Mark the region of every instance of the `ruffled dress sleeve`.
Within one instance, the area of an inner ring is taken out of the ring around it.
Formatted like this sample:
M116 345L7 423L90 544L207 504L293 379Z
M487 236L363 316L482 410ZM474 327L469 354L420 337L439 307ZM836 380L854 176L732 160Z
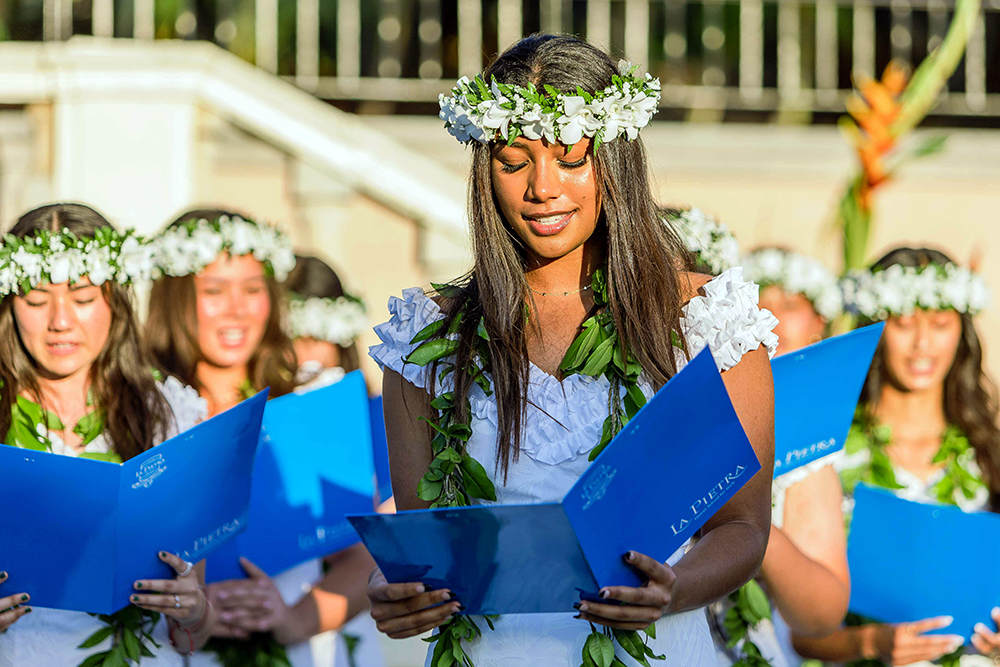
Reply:
M173 437L191 428L208 417L208 408L207 401L198 394L197 390L179 381L176 377L168 376L157 384L171 411L173 417L167 431L165 439Z
M424 328L435 321L442 319L444 315L434 300L427 296L421 288L411 288L403 291L402 297L392 297L387 305L391 316L388 321L375 327L374 331L382 342L369 348L369 354L383 371L388 368L399 373L407 380L419 388L430 390L427 369L415 364L408 364L403 361L417 346L409 342Z
M779 320L768 310L759 308L759 286L753 282L743 279L743 267L733 267L705 284L703 290L705 294L694 297L684 307L681 323L690 357L696 356L707 345L710 349L720 371L725 371L737 365L744 355L763 345L766 349L769 357L773 357L778 345L778 337L773 331ZM679 358L684 353L678 350Z

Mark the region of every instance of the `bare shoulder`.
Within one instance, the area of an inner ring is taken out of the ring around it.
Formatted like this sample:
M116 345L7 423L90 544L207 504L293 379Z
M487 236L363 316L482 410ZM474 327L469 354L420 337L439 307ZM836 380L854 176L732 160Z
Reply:
M713 276L695 272L685 271L679 272L679 283L682 300L685 304L697 296L704 296L703 286L712 280Z

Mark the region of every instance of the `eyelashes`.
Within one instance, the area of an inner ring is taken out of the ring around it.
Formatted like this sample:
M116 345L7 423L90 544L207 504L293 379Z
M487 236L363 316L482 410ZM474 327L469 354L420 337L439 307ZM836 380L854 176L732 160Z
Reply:
M576 162L566 162L559 160L558 163L563 169L571 170L579 168L583 166L587 163L587 157L585 156ZM504 173L515 173L527 165L527 161L521 163L512 165L506 163L502 163L501 170Z

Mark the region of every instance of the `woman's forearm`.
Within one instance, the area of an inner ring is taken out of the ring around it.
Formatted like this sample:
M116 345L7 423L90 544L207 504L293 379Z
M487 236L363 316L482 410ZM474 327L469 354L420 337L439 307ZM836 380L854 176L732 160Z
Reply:
M704 607L737 589L754 576L760 566L767 544L767 534L749 520L728 522L716 526L704 535L673 569L676 576L669 612L675 613Z
M839 628L847 611L850 594L849 584L842 581L825 566L807 556L779 529L772 526L765 556L760 572L767 585L771 599L794 633L812 637L825 637Z
M821 660L827 662L840 662L844 663L876 656L874 631L878 627L874 625L864 625L856 627L843 628L826 637L820 638L805 637L797 634L793 635L793 645L797 653L806 658Z

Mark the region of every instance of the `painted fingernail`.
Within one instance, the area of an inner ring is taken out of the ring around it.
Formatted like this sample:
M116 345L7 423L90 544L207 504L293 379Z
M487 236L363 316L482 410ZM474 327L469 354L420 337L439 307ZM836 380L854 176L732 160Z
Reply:
M4 572L0 572L0 580L2 580L6 579L8 575L6 571L2 571Z
M143 586L142 582L136 581L138 582L135 582L134 586L136 589L140 589L144 587Z
M579 610L581 606L581 603L577 602L579 603L576 603L572 606L576 609Z
M622 557L626 562L630 562L632 560L633 556L633 552L631 551L627 551Z
M446 601L454 599L455 595L450 592L445 591L438 595L441 601Z
M28 601L29 597L27 594L22 594L20 597L20 601L23 602L24 602Z
M456 608L457 613L458 612L463 611L467 608L463 605L459 604Z
M609 592L607 589L603 589L600 593L600 597L605 599L609 597Z
M452 592L453 591L448 591L447 594L447 598L445 599L451 600L455 599L457 597L456 593Z
M131 601L133 602L137 602L139 600L139 596L137 595L132 595L131 597Z
M166 553L166 552L161 551L160 553L159 551L159 556L161 559L165 559L167 554Z
M32 612L32 608L31 607L27 607L25 610L25 613L30 613Z
M574 619L582 619L582 615L580 614L573 616Z

